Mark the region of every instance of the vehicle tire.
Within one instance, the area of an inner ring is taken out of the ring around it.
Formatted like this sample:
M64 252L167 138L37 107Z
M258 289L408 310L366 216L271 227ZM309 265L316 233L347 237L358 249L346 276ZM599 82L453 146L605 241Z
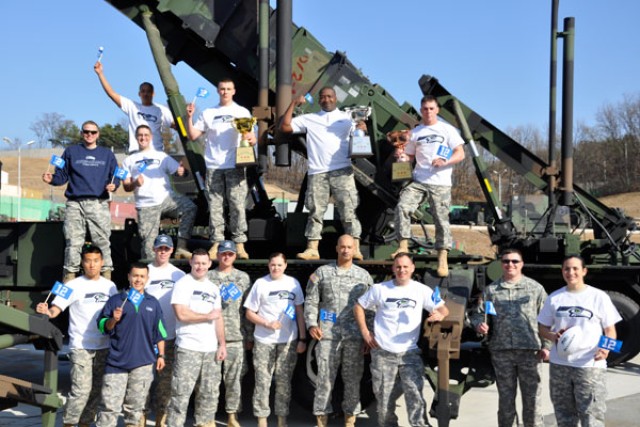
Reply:
M640 306L633 300L627 296L621 293L613 291L606 291L623 320L616 324L617 339L623 342L622 348L620 353L610 352L607 362L610 367L628 361L640 352Z
M317 342L314 340L310 342L304 355L299 357L293 379L292 398L301 406L307 410L312 411L317 375L317 366L315 358L315 346ZM370 355L364 355L365 363L363 375L360 388L360 402L362 410L368 408L375 398L373 391L370 370ZM341 413L342 409L343 385L340 372L338 372L332 394L332 406L335 413Z

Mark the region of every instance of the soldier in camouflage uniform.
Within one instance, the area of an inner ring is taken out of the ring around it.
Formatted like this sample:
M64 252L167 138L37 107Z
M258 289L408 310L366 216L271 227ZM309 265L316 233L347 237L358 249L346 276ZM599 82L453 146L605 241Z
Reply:
M166 335L160 303L156 298L145 292L144 288L148 280L148 268L146 264L134 263L130 268L128 276L130 287L129 293L123 292L112 296L107 302L97 320L97 325L101 332L109 335L110 341L109 353L107 357L102 389L102 403L96 427L116 427L120 413L124 411L124 423L127 427L138 426L143 414L144 408L153 377L154 365L159 372L164 368L164 357L165 353L164 342Z
M253 146L256 142L255 132L248 132L241 135L235 130L233 124L234 118L248 118L252 115L247 109L235 103L233 97L236 91L233 80L224 79L219 82L217 89L220 99L219 105L213 108L205 109L195 123L193 123L195 104L187 104L187 129L190 140L195 140L205 134L205 161L207 169L206 184L210 215L210 238L213 244L209 253L211 258L217 257L217 247L225 238L225 225L224 214L225 196L228 207L228 227L232 240L237 244L237 255L239 259L249 259L243 244L247 241L247 227L245 205L248 192L244 168L236 168L235 162L236 148L241 138Z
M399 248L392 256L409 251L408 242L411 237L411 216L425 198L428 202L435 224L435 248L438 254L438 262L437 275L445 278L448 274L447 254L451 246L451 238L449 222L449 210L451 198L452 174L454 165L464 160L464 142L455 128L448 124L438 120L439 105L435 97L427 95L421 101L422 124L412 130L410 141L405 147L404 152L412 162L415 158L416 164L413 174L413 181L401 191L399 202L395 210L395 223Z
M208 252L199 248L194 251L190 261L191 273L183 277L175 284L171 301L177 318L176 337L176 349L171 396L167 420L167 425L171 427L181 427L185 423L191 394L196 390L194 419L197 427L214 427L218 401L222 362L226 357L226 345L224 331L224 323L221 313L221 301L219 289L207 277L211 262Z
M187 241L190 237L197 209L194 203L187 197L177 193L173 190L169 179L170 175L184 176L186 172L184 166L162 151L158 151L153 147L151 129L146 125L139 125L136 130L136 136L140 150L129 156L123 162L123 168L128 172L128 176L123 182L123 188L129 192L134 192L135 203L138 214L138 224L139 234L142 241L142 249L141 254L143 259L150 259L154 257L153 244L158 232L162 216L175 213L179 216L178 239L174 257L188 259L191 255L187 248Z
M524 427L540 427L544 425L540 406L541 386L541 361L548 359L551 343L540 339L537 329L537 317L542 308L547 295L542 285L522 274L523 260L520 251L516 249L507 249L501 255L503 276L484 289L483 299L471 318L471 322L478 333L489 335L488 344L495 373L499 397L498 422L499 427L511 427L516 419L516 408L515 404L518 384L522 395L523 409L522 419ZM487 313L487 303L490 311L494 310L496 314Z
M286 111L281 122L280 130L285 133L298 132L306 132L308 161L308 179L305 206L309 212L305 235L308 241L307 249L296 257L301 259L319 259L318 247L323 227L323 218L332 193L335 200L335 204L343 224L344 231L355 239L354 259L363 260L359 244L361 225L356 215L359 200L349 153L349 138L353 129L353 122L348 114L336 108L336 93L332 87L323 87L319 94L319 104L323 111L316 113L306 114L293 118L294 109L306 102L305 97L301 96L294 99ZM358 128L366 131L366 125L362 121Z
M316 416L318 427L327 427L328 414L333 412L331 404L331 394L337 373L340 366L345 389L342 406L345 416L345 427L354 426L360 393L360 383L364 367L364 344L353 315L353 308L358 298L366 292L373 283L372 279L367 271L353 263L354 239L348 235L344 235L339 238L336 249L338 256L336 262L319 267L310 277L306 289L306 296L304 310L306 323L310 336L317 341L315 352L318 369L313 411Z
M373 387L377 402L378 422L379 427L390 427L396 425L396 419L393 415L398 394L397 385L401 385L405 398L410 426L421 427L428 426L425 403L422 393L424 382L424 366L417 342L421 332L423 310L429 311L428 322L438 322L445 318L449 312L438 292L434 292L427 286L411 279L416 268L409 254L403 253L395 256L393 268L395 278L386 282L374 284L365 294L360 297L354 307L355 319L365 342L371 349L372 360L371 368ZM375 310L374 326L372 332L366 322L365 310Z
M250 349L253 344L253 324L246 319L243 305L251 285L250 279L247 273L234 268L233 264L236 259L236 244L232 241L226 240L219 245L217 257L218 267L208 272L208 279L220 290L226 342L227 355L223 363L223 377L225 388L225 409L228 415L228 427L241 427L236 416L242 410L241 402L241 385L242 379L248 369L245 357L245 349Z

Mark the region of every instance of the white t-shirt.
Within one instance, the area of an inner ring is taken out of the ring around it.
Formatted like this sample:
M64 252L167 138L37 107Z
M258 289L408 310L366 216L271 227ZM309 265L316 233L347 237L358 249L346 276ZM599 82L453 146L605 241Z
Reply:
M308 163L308 174L312 175L342 169L351 165L351 160L349 156L349 138L354 125L348 114L338 109L329 112L321 111L317 113L306 114L293 118L291 125L294 132L306 132Z
M433 160L439 157L437 154L439 146L452 151L457 147L465 143L456 129L452 126L439 120L436 124L429 126L423 124L418 126L411 131L411 135L409 143L405 147L405 153L415 156L416 164L413 174L413 180L420 183L426 184L448 186L452 185L451 179L454 166L450 165L443 167L435 168L431 165Z
M166 107L155 103L149 106L145 106L121 95L121 110L128 116L129 126L129 152L137 151L139 148L135 133L137 127L143 124L149 126L152 132L152 138L153 146L156 150L163 151L163 142L162 133L164 129L170 129L173 122L173 118L170 110Z
M171 302L172 293L175 283L186 275L183 271L171 264L168 264L162 267L155 267L153 263L149 263L149 280L145 288L145 291L156 298L160 303L163 312L164 320L164 324L167 334L166 340L174 340L176 336L176 317Z
M558 355L556 344L552 346L550 353L550 362L562 365L585 368L587 367L606 368L606 360L595 361L594 357L597 350L597 344L604 328L614 325L622 319L608 295L603 291L587 285L583 290L576 292L569 291L564 287L550 294L538 316L538 323L550 327L553 332L574 327L580 327L584 333L589 334L585 339L594 343L592 348L570 355L571 361Z
M205 152L205 161L207 169L230 169L235 168L235 161L236 149L241 137L237 130L233 126L233 118L247 118L251 117L250 111L234 102L227 106L218 106L214 108L205 109L194 124L194 128L206 133Z
M143 175L144 181L142 187L136 187L134 191L135 203L137 208L155 206L160 205L168 196L171 190L169 175L175 174L180 164L174 159L161 151L156 151L153 147L146 150L137 152L125 158L123 162L123 168L129 172L128 176L135 180L139 175Z
M245 308L257 313L261 317L269 321L279 320L283 327L278 330L273 330L257 324L254 331L255 340L264 344L280 344L295 341L298 337L298 329L296 320L291 318L285 311L295 313L295 306L302 305L304 301L303 293L299 282L293 277L286 275L277 280L273 280L269 274L256 280L250 291L244 304Z
M427 286L415 281L411 281L406 285L396 287L394 280L384 282L375 284L362 296L358 299L358 303L365 309L375 311L374 326L374 334L376 341L382 349L394 353L401 353L417 348L417 342L421 332L422 316L422 310L432 312L444 304L443 300L434 302L432 298L433 291Z
M175 283L171 299L171 305L177 305L178 304L187 306L194 312L202 314L208 313L213 309L221 309L221 300L218 288L206 278L202 280L195 280L191 274L187 274ZM178 320L176 321L176 346L192 351L205 352L212 352L217 350L218 346L215 323L217 321L211 321L195 323L184 323Z
M69 348L91 350L105 349L109 347L109 337L100 332L97 325L97 319L107 300L113 295L117 293L117 288L113 282L100 276L98 280L89 280L84 275L66 283L65 286L72 290L67 299L57 295L51 303L63 311L69 307Z

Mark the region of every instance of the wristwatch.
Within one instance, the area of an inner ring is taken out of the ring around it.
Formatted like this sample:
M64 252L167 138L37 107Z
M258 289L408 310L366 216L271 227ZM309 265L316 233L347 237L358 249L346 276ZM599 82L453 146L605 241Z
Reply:
M160 358L164 359L165 357L165 355L163 354L159 354L158 353L157 358L161 359Z

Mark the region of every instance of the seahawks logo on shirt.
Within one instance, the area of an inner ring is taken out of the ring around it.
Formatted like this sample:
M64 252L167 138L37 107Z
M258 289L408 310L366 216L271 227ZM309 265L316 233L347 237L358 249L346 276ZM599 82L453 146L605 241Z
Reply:
M234 117L230 115L218 115L220 116L215 116L213 119L213 123L232 123L234 119Z
M170 280L153 280L155 281L151 281L149 285L152 286L158 286L162 289L172 289L174 286L174 281Z
M268 296L269 298L273 298L279 300L292 300L292 302L295 298L295 294L291 292L285 290L282 290L278 291L271 291Z
M582 318L591 319L594 315L592 311L588 309L582 307L576 306L560 306L556 311L556 317Z
M443 144L444 142L444 137L440 135L436 134L431 134L433 135L427 135L418 137L417 140L417 144L431 144L436 143Z
M409 298L388 298L385 302L392 305L395 304L397 308L401 309L404 308L413 308L417 305L416 301Z
M158 117L152 114L145 113L141 112L138 112L137 115L138 116L142 119L148 122L156 123L158 121Z
M216 295L213 295L206 292L200 291L194 291L192 298L196 299L213 304L216 300Z
M85 294L85 300L93 300L93 302L98 303L104 303L108 301L109 297L108 295L100 292L96 292L98 293L91 293Z

